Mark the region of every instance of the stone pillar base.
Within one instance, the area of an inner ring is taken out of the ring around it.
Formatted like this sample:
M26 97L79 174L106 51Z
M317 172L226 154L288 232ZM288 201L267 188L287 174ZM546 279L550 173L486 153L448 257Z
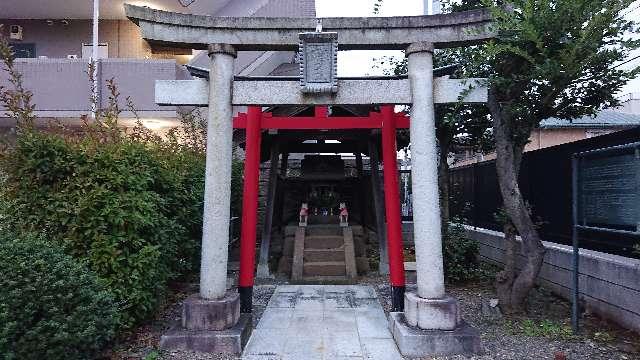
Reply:
M397 313L390 313L389 327L393 337L402 355L409 357L421 357L443 355L470 355L483 353L479 332L462 321L458 325L454 330L447 331L441 330L424 330L407 325L404 313L395 312Z
M237 291L227 292L224 298L217 300L211 300L203 299L197 294L190 296L184 301L181 324L174 327L161 338L160 345L161 349L178 349L212 353L225 353L240 354L251 333L252 318L250 314L240 316L240 300Z
M461 317L457 300L451 297L445 297L441 299L427 299L419 297L415 292L406 292L404 298L404 313L408 325L422 329L433 330L455 330L461 321Z
M256 278L263 279L275 279L275 276L270 272L268 264L260 263L257 266L256 274Z
M198 293L190 296L183 302L182 323L182 327L188 330L224 330L232 327L237 323L240 316L240 301L239 294L234 291L228 291L223 299L213 300L202 299Z

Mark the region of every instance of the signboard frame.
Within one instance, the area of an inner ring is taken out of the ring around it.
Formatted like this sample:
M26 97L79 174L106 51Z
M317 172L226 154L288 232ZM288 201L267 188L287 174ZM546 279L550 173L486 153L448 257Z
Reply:
M587 151L573 154L572 161L572 216L573 222L572 233L573 255L572 263L573 267L572 322L572 327L575 334L579 333L579 230L587 230L640 236L640 210L636 217L636 230L634 231L598 226L588 226L583 215L582 224L580 222L579 215L584 214L581 206L580 189L582 172L580 171L586 157L603 156L607 154L620 154L631 149L634 158L636 191L637 191L637 197L640 198L640 142L632 143Z

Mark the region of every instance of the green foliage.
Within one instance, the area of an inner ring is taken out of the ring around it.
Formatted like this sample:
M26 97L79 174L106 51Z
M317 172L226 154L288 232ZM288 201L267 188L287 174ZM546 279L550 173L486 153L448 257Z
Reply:
M455 104L436 104L436 134L440 147L448 153L456 147L465 147L481 152L488 152L494 148L493 134L490 130L491 122L486 106L475 104L465 104L461 101ZM477 50L467 47L468 48L437 49L434 55L434 64L435 68L453 65L458 67L453 71L452 78L463 78L472 69L477 72L477 68L474 66L473 57ZM393 57L383 57L377 60L375 68L381 68L384 74L390 76L402 76L407 74L408 70L406 57L401 58ZM399 140L406 136L408 143L408 133L399 132ZM469 84L467 92L471 90L473 85ZM467 93L462 93L460 99L462 100ZM475 77L480 76L476 72Z
M378 15L380 13L380 9L383 4L383 0L374 0L373 9L373 13L374 15Z
M522 334L531 337L545 337L555 339L561 339L568 340L573 338L572 328L569 325L546 319L539 320L539 321L531 319L525 319L521 321L514 321L510 320L505 322L505 326L512 334Z
M118 321L118 310L111 294L100 284L96 276L60 249L33 236L13 236L5 233L0 235L0 306L0 352L4 359L90 359L95 357L114 336Z
M151 352L145 356L144 360L155 360L159 359L160 355L157 351L153 351Z
M489 67L491 95L500 108L499 115L508 125L510 141L520 146L527 143L532 129L538 126L542 120L551 117L571 120L586 115L593 115L603 108L618 105L619 101L616 96L622 86L639 74L640 67L628 70L622 69L614 65L627 58L630 52L640 45L638 41L630 40L630 36L637 31L636 25L623 17L632 0L509 0L509 6L502 6L491 0L483 0L484 4L491 8L499 38L485 47L477 59L479 68Z
M478 278L482 272L478 258L479 254L479 244L474 240L467 237L465 229L460 220L454 219L452 223L444 234L443 243L443 252L445 277L448 282L453 283L463 282Z
M169 279L196 269L199 252L202 212L204 160L199 154L182 151L171 152L168 147L124 138L115 141L97 144L88 138L76 142L54 134L27 132L18 137L16 147L6 156L4 164L8 177L3 194L9 201L6 214L10 214L9 222L17 231L41 233L51 241L61 246L71 255L84 261L105 283L114 294L125 312L124 323L129 325L148 316L155 308Z
M3 221L2 230L11 229L17 233L36 233L49 242L60 247L91 269L114 296L122 314L122 324L127 328L151 314L161 299L168 281L179 276L188 276L198 270L203 208L205 133L202 120L194 113L184 115L182 126L169 132L166 140L146 130L139 121L131 133L119 126L120 96L113 78L107 81L108 107L96 111L94 120L85 119L83 129L70 131L61 126L48 133L38 133L33 126L33 106L30 102L30 93L22 87L21 77L13 67L13 61L6 42L0 42L0 51L6 70L12 79L13 89L0 88L0 102L9 110L8 115L18 120L18 135L14 145L0 153L1 188L0 217ZM95 67L91 63L88 73L91 86ZM135 114L131 101L127 98L126 107ZM96 99L92 94L89 101L95 104Z
M22 86L22 79L23 75L19 72L15 71L14 60L11 48L5 37L0 33L0 59L6 71L8 83L12 85L12 89L9 89L4 86L0 85L0 102L6 110L6 114L10 117L16 119L19 128L25 129L32 129L35 117L33 114L35 107L32 103L33 94Z
M166 290L167 281L180 276L188 277L197 272L199 264L204 188L206 131L203 120L197 111L181 115L182 126L172 129L164 139L146 129L140 121L133 129L125 129L118 124L121 112L120 95L114 79L106 80L108 106L95 110L95 119L84 118L84 127L71 130L59 125L47 133L39 133L33 126L33 108L30 92L22 87L22 76L14 69L11 51L6 41L0 41L0 56L14 89L0 88L0 102L7 110L7 115L17 120L17 139L11 147L0 149L0 230L37 234L48 243L61 248L95 273L117 301L123 326L130 327L149 316L155 309ZM234 214L239 214L242 194L242 163L236 160L233 165L232 191ZM93 90L95 64L90 64L87 73ZM126 98L126 108L136 115L131 99ZM98 101L93 92L88 98L93 108Z
M244 162L240 160L234 159L232 162L231 196L231 212L232 216L241 216L242 210L243 179L244 169Z

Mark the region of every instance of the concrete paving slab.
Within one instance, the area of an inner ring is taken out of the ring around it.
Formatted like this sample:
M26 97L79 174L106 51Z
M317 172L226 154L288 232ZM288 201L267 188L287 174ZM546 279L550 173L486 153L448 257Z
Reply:
M391 339L392 337L390 332L388 329L388 321L383 312L373 311L365 311L363 312L357 312L356 317L357 327L360 338L378 338Z
M326 310L333 309L348 309L353 308L355 303L355 299L347 296L343 293L337 292L325 292L324 304Z
M269 302L268 307L275 308L294 308L297 301L297 297L296 293L274 293L274 294Z
M324 318L322 311L315 311L295 310L293 316L291 320L291 325L289 328L292 332L291 336L309 336L298 332L311 331L316 332L315 336L320 336L323 328L324 328L323 318Z
M403 360L403 357L401 356L393 339L385 339L367 338L362 339L363 358L369 360Z
M284 292L295 293L299 290L300 286L298 285L278 285L275 290L274 293L279 293Z
M285 346L283 354L283 359L297 359L322 360L327 349L322 335L316 332L310 336L304 336L304 334L299 334L299 336L289 338Z
M373 288L369 286L337 285L285 285L276 289L245 350L243 359L248 360L297 359L312 360L316 359L327 360L402 359L389 331L386 317Z
M345 331L357 332L356 318L354 310L348 309L334 309L336 310L326 311L324 314L323 325L324 323L324 329L330 332L347 332Z
M258 355L246 354L248 355L243 355L242 359L245 360L282 360L282 357L279 355Z
M288 334L287 330L273 329L263 329L261 330L255 329L244 350L243 355L253 355L274 356L278 356L283 353Z
M355 303L354 308L361 309L368 309L373 310L382 309L380 304L377 298L362 298L358 299L355 299Z
M353 341L353 337L357 337L357 332L332 331L326 333L324 342L326 347L325 354L325 359L332 359L341 356L362 356L362 349L361 344L357 341Z
M298 288L297 293L302 297L321 298L323 297L325 293L325 289L321 286L298 286Z
M357 299L376 299L377 297L375 291L372 287L366 286L361 286L353 285L352 287L351 285L349 290L353 292L353 296Z
M324 300L322 296L299 296L295 306L296 310L311 311L317 311L321 312L324 308Z
M257 323L256 329L284 329L288 328L291 324L292 317L295 310L292 308L267 308L263 313L258 324Z

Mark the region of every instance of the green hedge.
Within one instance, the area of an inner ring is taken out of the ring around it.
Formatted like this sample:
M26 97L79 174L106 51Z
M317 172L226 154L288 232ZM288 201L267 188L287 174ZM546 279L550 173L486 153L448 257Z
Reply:
M118 310L111 294L98 284L97 278L83 266L66 254L60 249L32 236L25 236L18 238L5 234L0 234L0 352L2 359L93 359L99 352L114 336L118 321Z
M123 324L128 327L146 318L155 310L166 288L167 281L178 276L192 273L198 270L202 215L204 160L202 153L158 141L154 142L136 140L125 136L106 141L89 137L69 138L59 135L28 131L18 137L15 148L6 154L3 163L7 178L3 194L8 202L6 214L12 227L18 231L40 233L50 241L63 247L67 253L85 262L103 281L116 298L123 313Z
M447 282L454 283L458 283L468 281L476 278L482 274L479 258L479 246L478 242L468 237L460 219L454 219L455 223L449 224L447 230L444 234L443 243L443 256L445 277Z

